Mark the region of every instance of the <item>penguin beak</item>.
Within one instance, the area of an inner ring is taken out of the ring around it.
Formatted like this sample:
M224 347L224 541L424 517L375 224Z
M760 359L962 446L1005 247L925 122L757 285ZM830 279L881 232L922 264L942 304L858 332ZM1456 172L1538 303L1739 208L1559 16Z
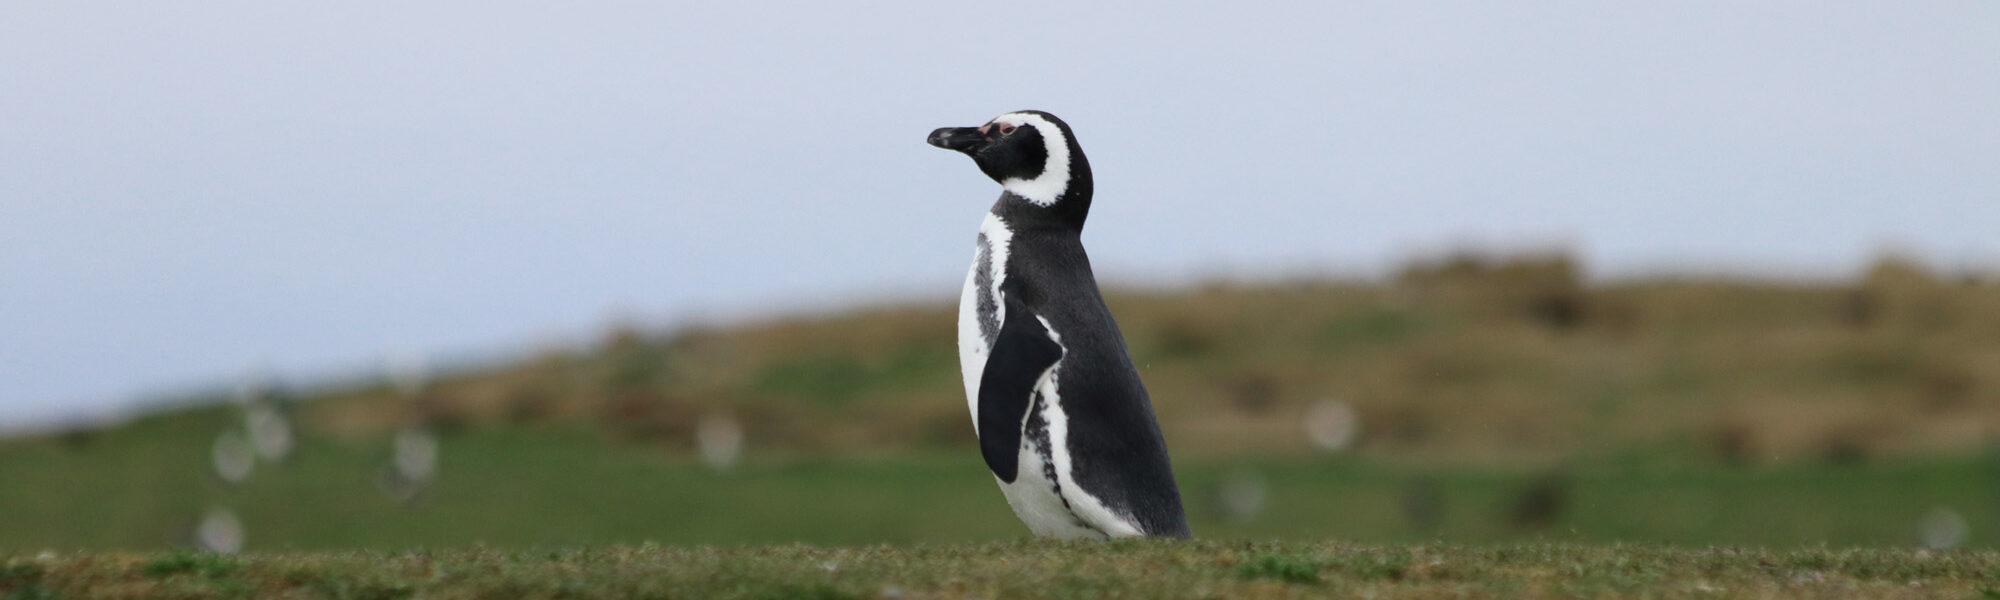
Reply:
M958 151L969 154L975 153L987 144L986 136L976 127L964 127L954 128L948 127L937 129L931 133L927 140L930 145L940 148Z

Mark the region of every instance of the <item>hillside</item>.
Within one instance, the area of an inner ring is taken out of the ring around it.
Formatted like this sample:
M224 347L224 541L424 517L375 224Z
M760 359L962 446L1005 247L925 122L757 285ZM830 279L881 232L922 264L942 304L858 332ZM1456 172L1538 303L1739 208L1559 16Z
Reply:
M1360 432L1352 450L1365 457L1431 463L1502 462L1544 464L1588 456L1665 451L1684 459L1753 463L1959 453L1976 450L2000 434L2000 287L1990 278L1938 276L1909 263L1886 259L1854 283L1816 284L1694 279L1584 285L1573 262L1559 256L1497 260L1463 257L1409 266L1388 283L1305 281L1164 291L1115 291L1109 295L1175 451L1183 455L1283 455L1313 452L1300 420L1314 403L1330 398L1351 407ZM867 454L936 446L969 447L972 439L955 357L955 305L937 302L732 328L610 332L596 349L548 353L530 362L447 375L411 399L384 383L302 403L305 427L340 434L366 434L417 421L446 427L560 423L607 428L623 438L672 450L692 449L692 431L702 415L730 415L744 425L751 452Z
M1889 260L1851 283L1810 284L1691 279L1584 285L1571 262L1559 258L1461 259L1414 265L1385 283L1307 281L1113 293L1110 298L1160 411L1192 522L1201 538L1493 543L1541 540L1753 545L1848 544L1992 547L2000 538L2000 368L2000 281L1939 275ZM423 385L361 382L325 393L278 395L276 413L214 397L115 427L0 441L0 550L137 549L195 545L219 531L249 550L387 548L484 544L513 548L615 543L709 544L947 542L1014 539L1024 535L977 458L957 370L953 307L939 302L733 327L611 331L595 348L548 353L529 361L447 372ZM287 451L262 457L272 414L288 415ZM697 437L728 451L740 432L741 459L699 460Z

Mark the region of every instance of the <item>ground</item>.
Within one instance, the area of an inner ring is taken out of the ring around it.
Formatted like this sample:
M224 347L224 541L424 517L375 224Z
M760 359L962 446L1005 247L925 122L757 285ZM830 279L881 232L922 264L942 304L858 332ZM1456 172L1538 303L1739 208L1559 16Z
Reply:
M1527 543L1503 545L1364 545L1336 542L1132 541L1073 543L1018 541L975 544L841 547L785 546L713 547L612 546L583 549L515 550L472 548L386 552L272 552L235 556L177 553L109 553L14 555L0 560L0 590L6 598L331 598L348 599L717 598L783 599L900 598L1290 598L1317 597L1430 598L2000 598L2000 552L1817 548L1781 550Z

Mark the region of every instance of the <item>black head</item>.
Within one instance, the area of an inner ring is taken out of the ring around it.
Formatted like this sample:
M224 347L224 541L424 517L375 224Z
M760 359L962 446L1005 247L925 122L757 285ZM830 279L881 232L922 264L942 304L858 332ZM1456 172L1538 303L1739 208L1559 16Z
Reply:
M1067 124L1049 113L1038 111L1021 111L1002 115L979 127L940 128L930 134L928 141L933 146L958 151L970 156L984 173L1003 186L1008 193L1036 206L1045 207L1059 206L1080 216L1087 209L1091 191L1091 177L1088 163Z

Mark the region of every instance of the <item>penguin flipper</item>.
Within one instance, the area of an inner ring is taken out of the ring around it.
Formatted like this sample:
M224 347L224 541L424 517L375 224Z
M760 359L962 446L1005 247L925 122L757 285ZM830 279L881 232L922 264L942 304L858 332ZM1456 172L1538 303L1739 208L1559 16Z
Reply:
M986 360L979 389L978 434L983 457L990 469L1005 483L1013 483L1017 476L1022 431L1039 382L1063 355L1064 351L1038 317L1019 300L1009 294L1005 295L1005 318Z

